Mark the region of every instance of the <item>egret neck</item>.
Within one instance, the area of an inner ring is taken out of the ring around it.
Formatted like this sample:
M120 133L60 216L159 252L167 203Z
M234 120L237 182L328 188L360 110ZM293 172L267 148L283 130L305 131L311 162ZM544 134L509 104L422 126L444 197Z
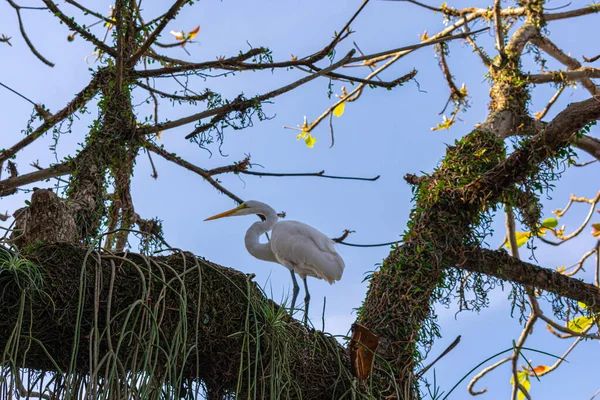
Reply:
M245 244L246 248L251 255L261 260L278 263L278 261L272 250L269 242L265 243L260 243L260 236L265 233L270 231L277 222L278 218L275 210L267 206L260 212L266 219L262 221L255 222L247 231L245 237Z

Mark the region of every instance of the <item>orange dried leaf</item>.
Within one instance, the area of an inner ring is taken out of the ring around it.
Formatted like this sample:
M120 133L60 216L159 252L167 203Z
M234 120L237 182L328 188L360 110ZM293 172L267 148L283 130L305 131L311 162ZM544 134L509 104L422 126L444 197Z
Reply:
M364 326L354 323L352 326L352 335L350 347L351 368L354 376L360 381L365 381L370 375L375 352L379 342L379 338Z
M600 236L600 223L593 223L592 226L592 234L595 238L596 237Z
M527 374L531 376L539 376L544 374L550 370L550 367L545 365L540 365L535 367L531 370L526 370Z
M200 25L199 25L187 34L187 40L192 40L198 33L200 29Z

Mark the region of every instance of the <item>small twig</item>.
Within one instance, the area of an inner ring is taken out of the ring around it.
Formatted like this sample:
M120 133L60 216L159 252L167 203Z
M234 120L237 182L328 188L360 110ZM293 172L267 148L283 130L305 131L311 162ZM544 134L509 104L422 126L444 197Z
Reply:
M53 63L49 61L39 53L29 38L25 30L21 16L20 11L22 7L18 5L11 0L6 0L15 10L17 14L18 22L20 31L26 43L34 55L41 61L50 67L54 67Z
M215 94L209 91L204 93L200 95L196 95L190 96L186 95L182 96L168 93L158 90L140 82L137 82L136 84L152 93L155 93L165 98L169 98L174 100L191 101L203 101Z
M147 142L143 145L146 149L155 153L168 160L202 176L205 180L222 193L228 196L239 204L243 203L243 200L225 188L214 179L211 176L207 170L196 166L186 161L175 155L168 152L163 149L158 147L153 144Z
M432 362L418 373L414 376L418 379L425 373L436 363L454 349L459 343L461 339L461 338L460 334L438 357Z
M597 54L599 55L589 58L583 57L584 61L588 63L591 63L597 61L599 58L600 60L600 54Z
M46 5L53 15L57 17L66 25L72 30L78 33L85 39L89 41L95 45L99 50L116 58L118 55L116 51L111 47L107 45L102 41L92 34L87 30L81 27L77 24L73 18L69 17L62 12L52 0L42 0Z
M537 113L535 113L535 119L539 121L539 120L543 119L550 109L558 99L559 97L563 92L566 87L563 83L557 91L549 101L545 108L541 111Z
M494 4L493 8L494 14L494 23L496 30L495 34L496 38L496 46L499 52L501 57L504 57L504 49L505 45L504 40L504 31L501 13L502 12L501 5L501 0L494 0Z
M484 65L489 68L492 63L492 61L475 42L471 37L472 36L468 36L464 39L472 46L473 49L480 58ZM469 29L468 24L465 24L463 28L466 33L470 32L470 27Z
M353 233L356 231L345 229L344 230L342 236L341 236L337 238L332 238L331 240L335 242L339 243L346 239L347 238L349 234Z
M22 94L4 84L0 82L0 86L4 87L5 88L15 94L32 104L32 105L37 106L37 104Z
M353 177L345 176L341 176L325 175L324 170L314 173L271 173L267 172L245 171L240 171L241 173L249 175L262 176L282 177L305 176L309 176L325 178L334 179L348 180L371 181L375 181L379 179L381 175L378 175L372 178Z
M572 165L576 167L584 167L596 162L600 161L596 159L595 160L591 160L583 163L573 163Z
M401 241L392 241L392 242L373 244L356 244L344 242L335 242L344 245L352 247L361 247L365 248L374 247L385 247L393 245L397 245Z
M150 151L146 151L147 154L151 165L152 171L153 171L151 175L154 179L156 179L158 178L158 174L153 161Z

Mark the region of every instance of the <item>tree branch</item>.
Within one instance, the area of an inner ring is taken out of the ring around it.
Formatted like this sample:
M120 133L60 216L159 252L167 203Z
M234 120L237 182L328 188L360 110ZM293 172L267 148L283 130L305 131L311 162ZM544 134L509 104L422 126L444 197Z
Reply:
M537 266L517 259L509 255L504 251L498 251L476 248L468 248L461 254L461 258L456 267L470 271L482 273L499 278L506 281L511 281L525 286L529 286L585 303L591 310L600 311L600 289L593 285L585 283L577 279L565 276L555 271Z
M290 91L344 65L352 56L356 50L351 50L344 58L319 72L300 79L290 84L261 95L237 103L233 102L224 106L204 111L176 120L167 122L150 127L145 127L138 129L138 134L147 134L154 133L194 122L201 119L217 115L225 115L229 112L250 107L258 102L273 98ZM185 137L188 139L196 135L193 133Z
M103 78L103 74L100 70L94 77L91 82L68 103L67 106L55 114L46 119L43 124L36 129L23 139L10 148L1 152L0 155L0 165L5 161L43 135L48 130L63 120L71 115L93 98L98 91Z
M66 16L58 7L53 1L49 0L42 0L46 5L50 11L72 30L79 33L82 37L86 39L95 45L99 49L105 53L117 58L117 52L113 48L108 46L87 30L76 24L74 19Z
M583 67L579 69L568 71L555 71L539 74L532 74L528 76L528 81L531 83L542 83L557 82L555 83L567 82L580 81L587 78L600 78L600 69L589 67Z
M157 26L150 34L144 42L139 48L131 57L127 62L127 67L133 67L146 52L154 42L167 25L177 14L187 1L188 0L177 0L162 18Z
M598 13L600 12L600 6L593 4L595 5L590 5L584 8L569 11L558 13L552 13L544 14L545 21L551 21L571 18L588 15Z
M26 43L34 55L41 61L50 67L54 67L54 63L49 61L39 53L31 41L26 33L22 20L20 12L21 7L15 3L11 0L6 0L15 10L17 14L20 31Z
M43 180L72 173L73 169L71 162L65 162L63 163L54 165L48 168L22 175L6 179L0 182L0 197L10 195L16 193L16 188Z
M568 71L579 70L583 67L580 62L574 58L566 54L548 38L543 36L532 38L532 43L536 45L541 49L557 60L568 68ZM600 95L600 90L591 80L589 76L584 76L578 81L593 95ZM600 77L600 70L596 70L596 71Z
M209 183L219 191L234 200L239 204L243 203L243 200L225 188L214 179L213 179L208 171L202 168L196 166L183 159L156 146L148 142L144 143L145 148L176 164L181 166L201 176Z
M600 161L600 140L586 135L584 135L573 144L580 149L586 151L586 152Z

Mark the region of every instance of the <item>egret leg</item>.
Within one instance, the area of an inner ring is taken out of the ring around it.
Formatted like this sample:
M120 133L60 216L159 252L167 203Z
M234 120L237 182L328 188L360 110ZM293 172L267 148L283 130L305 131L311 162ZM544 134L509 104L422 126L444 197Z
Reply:
M293 283L293 294L290 312L290 314L293 314L297 297L299 293L299 286L297 282L295 274L293 270L290 270Z
M304 325L307 325L310 297L307 284L307 277L305 276L304 275L303 279L305 291L305 297L304 299L305 307L304 320L303 318Z

